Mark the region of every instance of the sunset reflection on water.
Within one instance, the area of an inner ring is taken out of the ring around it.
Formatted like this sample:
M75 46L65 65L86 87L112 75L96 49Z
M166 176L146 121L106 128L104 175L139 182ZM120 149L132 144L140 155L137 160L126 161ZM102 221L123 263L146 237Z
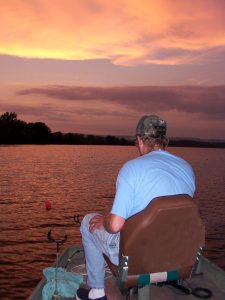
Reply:
M105 146L34 146L6 146L0 147L0 197L1 219L0 228L1 232L0 245L1 254L0 292L2 299L25 299L31 292L41 277L42 269L52 264L55 259L56 251L55 244L47 242L47 233L50 228L54 237L60 238L66 234L69 240L60 248L60 252L73 243L81 243L79 227L74 221L74 214L82 215L92 211L102 211L110 209L115 191L115 182L118 171L124 162L138 156L136 147ZM206 224L206 247L205 254L217 264L225 269L225 222L224 197L225 166L224 161L225 149L175 148L169 148L169 151L181 156L191 163L196 173L197 188L195 199L199 204L202 217ZM47 199L51 204L51 210L46 210L45 203Z

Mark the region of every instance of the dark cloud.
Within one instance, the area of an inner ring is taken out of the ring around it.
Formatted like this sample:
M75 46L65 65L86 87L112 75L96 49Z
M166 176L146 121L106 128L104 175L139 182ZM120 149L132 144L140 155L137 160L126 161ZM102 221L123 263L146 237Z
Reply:
M170 86L166 87L160 86L134 86L112 87L92 87L70 86L46 86L38 88L33 88L21 90L16 93L19 95L29 95L34 94L61 100L74 101L91 101L95 100L100 101L114 103L124 106L139 112L148 111L167 111L174 110L189 113L198 113L203 115L208 118L225 119L225 86L213 86L209 87L191 86Z
M9 112L15 112L19 115L30 115L32 114L33 116L40 117L46 114L46 115L52 110L48 107L44 106L41 105L36 107L24 105L22 104L9 104L2 102L0 105L0 111L4 112L8 111Z
M196 56L196 51L185 50L177 48L171 48L169 49L165 48L161 48L152 55L151 53L152 58L156 59L157 60L162 60L170 58L176 58L180 57L189 56L191 57L193 54L194 52ZM149 58L151 58L150 55Z
M69 118L74 119L74 115L80 115L78 116L86 115L98 117L102 117L103 115L109 117L126 117L129 115L125 112L122 112L113 110L107 111L101 108L78 108L72 109L71 107L67 109L67 108L59 106L55 106L54 103L44 104L40 104L37 106L29 106L22 104L8 104L2 102L0 105L0 111L4 112L8 111L9 112L15 112L19 115L31 115L38 118L43 117L53 120L58 121L64 121Z

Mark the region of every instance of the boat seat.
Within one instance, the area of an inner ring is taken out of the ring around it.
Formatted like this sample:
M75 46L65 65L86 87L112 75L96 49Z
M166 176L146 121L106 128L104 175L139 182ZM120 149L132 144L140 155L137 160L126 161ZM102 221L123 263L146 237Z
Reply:
M149 285L154 282L171 281L190 277L193 267L196 262L196 258L199 248L205 244L205 228L199 214L198 207L192 198L188 195L180 194L181 195L159 197L152 200L148 206L142 211L127 219L122 229L120 239L120 254L119 267L115 266L106 258L106 260L110 268L119 281L121 288L126 288L136 286L142 286Z

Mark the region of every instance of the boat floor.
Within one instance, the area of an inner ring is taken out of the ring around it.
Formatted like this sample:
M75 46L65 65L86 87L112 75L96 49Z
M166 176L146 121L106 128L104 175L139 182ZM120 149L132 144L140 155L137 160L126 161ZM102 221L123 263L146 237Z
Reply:
M207 261L209 266L204 265L203 268L198 275L193 275L191 279L185 282L187 287L190 287L191 289L199 287L209 289L213 295L210 299L221 300L225 300L225 278L222 270L214 265ZM152 284L150 287L150 293L151 299L164 300L177 300L181 299L196 300L196 296L192 295L188 295L181 291L169 285L163 285L161 286ZM122 300L126 299L126 295L122 295L118 286L116 279L108 268L106 266L105 283L105 287L106 293L108 300ZM78 255L74 255L68 265L67 270L78 273L84 276L84 282L87 279L85 265L84 253L81 251ZM137 294L133 294L131 299L137 299ZM222 271L222 274L219 272Z
M203 258L197 274L193 275L192 278L184 282L185 286L191 288L202 288L210 290L212 294L211 300L225 300L225 272L221 269L206 259ZM86 274L84 253L81 247L72 246L59 258L59 266L67 269L67 271L77 273L83 276L84 280L84 285L86 285L87 276ZM191 294L188 295L177 289L169 285L158 285L150 284L150 299L165 300L181 300L185 299L190 300L194 300L201 299ZM106 268L105 281L105 287L107 298L109 300L119 300L130 299L134 300L138 299L137 293L134 293L129 297L122 293L118 287L116 279L108 268ZM42 289L45 283L44 277L35 290L29 298L29 300L42 300ZM71 300L76 298L66 298L60 297L60 299Z

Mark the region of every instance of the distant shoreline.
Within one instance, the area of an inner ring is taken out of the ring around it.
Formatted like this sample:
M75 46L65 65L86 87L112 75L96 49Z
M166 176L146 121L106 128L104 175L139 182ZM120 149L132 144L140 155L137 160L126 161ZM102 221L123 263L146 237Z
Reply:
M79 143L75 142L65 143L66 142L60 143L55 142L51 143L46 143L42 142L36 143L0 143L0 146L5 146L10 145L8 146L19 145L86 145L113 146L134 146L134 142L127 140L123 138L118 139L113 136L109 136L111 137L113 141L112 142L100 139L101 140L98 140L98 136L94 136L96 137L96 142L93 142L86 140L86 142ZM201 148L225 148L225 142L210 142L202 140L203 141L189 140L170 140L168 147L180 147Z
M14 112L7 112L0 116L0 145L112 145L129 146L134 145L134 137L128 136L96 135L90 134L72 133L52 132L50 128L46 124L42 122L28 123L17 118L17 114ZM188 147L211 148L225 148L225 140L205 140L190 138L175 138L171 137L169 144L169 146L176 147Z
M176 147L190 147L207 148L225 148L225 141L217 142L213 142L202 140L185 140L180 139L182 140L170 140L169 145L169 146Z

